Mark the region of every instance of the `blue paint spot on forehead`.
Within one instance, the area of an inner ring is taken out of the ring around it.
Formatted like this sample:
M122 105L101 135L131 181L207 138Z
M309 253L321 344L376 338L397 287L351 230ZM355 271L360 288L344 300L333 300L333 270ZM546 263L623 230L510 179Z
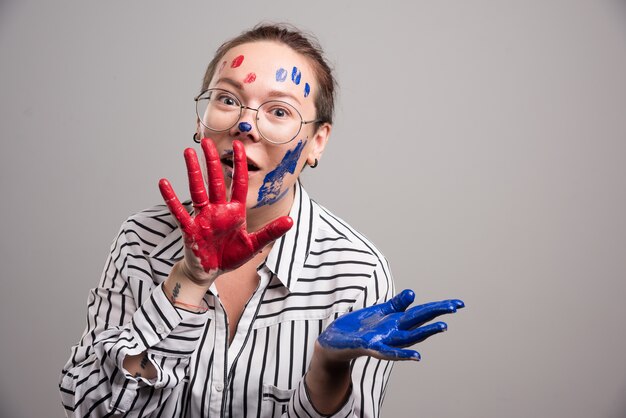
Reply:
M308 96L310 93L310 85L307 83L305 83L304 92L304 97L308 97Z
M291 80L297 85L299 85L301 80L301 72L298 68L294 66L292 70Z
M285 69L281 67L276 72L276 81L279 82L283 82L286 80L288 73Z

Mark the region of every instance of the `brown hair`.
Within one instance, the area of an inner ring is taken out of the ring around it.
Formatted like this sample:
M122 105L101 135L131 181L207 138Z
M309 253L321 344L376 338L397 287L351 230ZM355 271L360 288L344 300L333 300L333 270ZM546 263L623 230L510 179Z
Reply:
M217 50L206 70L202 85L202 92L207 89L213 77L217 67L226 53L234 47L247 43L261 41L274 41L284 44L311 61L315 77L319 85L319 91L314 93L317 116L318 121L316 128L323 123L328 123L332 124L333 120L336 82L331 69L316 38L310 34L306 34L293 26L285 24L266 24L262 23L222 44Z

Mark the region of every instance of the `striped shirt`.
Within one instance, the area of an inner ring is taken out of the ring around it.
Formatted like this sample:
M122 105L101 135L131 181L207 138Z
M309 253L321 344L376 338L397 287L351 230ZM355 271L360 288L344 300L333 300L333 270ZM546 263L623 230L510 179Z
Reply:
M393 296L393 284L386 259L369 241L344 222L310 199L301 185L297 183L294 202L290 214L295 226L274 244L265 261L258 267L259 285L246 305L230 345L226 315L214 284L204 298L210 310L199 315L173 306L163 292L162 285L175 262L183 257L182 235L164 204L141 212L127 219L112 245L99 286L91 290L88 300L87 327L79 343L71 348L71 355L61 374L60 387L62 402L68 416L185 417L321 417L310 402L303 379L311 359L316 338L334 319L346 312L386 301ZM333 417L375 417L379 415L392 363L362 356L352 362L352 388L348 400ZM132 376L122 366L125 356L146 352L159 373L153 380Z

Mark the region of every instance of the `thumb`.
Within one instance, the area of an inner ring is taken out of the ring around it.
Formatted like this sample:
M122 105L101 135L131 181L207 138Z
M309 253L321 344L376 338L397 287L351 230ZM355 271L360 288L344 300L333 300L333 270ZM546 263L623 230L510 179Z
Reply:
M268 244L282 236L293 226L293 220L288 216L283 216L266 225L258 231L248 234L253 247L253 251L256 252L260 250Z
M383 311L387 314L397 312L401 312L405 311L407 307L413 303L415 297L415 293L409 289L405 289L390 300L386 302Z

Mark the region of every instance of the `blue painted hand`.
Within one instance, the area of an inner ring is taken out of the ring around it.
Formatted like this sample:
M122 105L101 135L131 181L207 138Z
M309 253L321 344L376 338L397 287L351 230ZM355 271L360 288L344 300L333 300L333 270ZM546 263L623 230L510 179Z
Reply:
M410 304L414 301L415 295L412 290L404 290L387 302L348 313L340 317L327 327L318 338L318 343L324 350L327 358L337 361L346 361L365 355L388 360L420 360L420 354L416 351L404 348L420 342L435 334L447 330L447 325L443 322L436 322L428 325L424 324L443 314L454 313L458 309L465 307L463 301L455 299L429 303L416 306L407 310Z

